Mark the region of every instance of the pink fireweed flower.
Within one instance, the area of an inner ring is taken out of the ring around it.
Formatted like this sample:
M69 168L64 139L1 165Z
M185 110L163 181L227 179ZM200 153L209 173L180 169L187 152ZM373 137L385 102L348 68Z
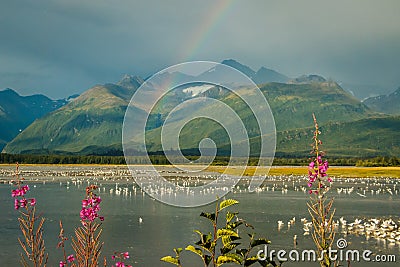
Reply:
M322 164L322 157L319 155L317 158L318 163L321 164Z
M317 156L311 160L311 161L308 166L308 181L307 186L311 189L316 181L318 181L318 188L326 188L325 182L332 182L331 178L327 177L328 176L327 172L329 167L328 161L323 159L323 155L318 155L317 151ZM314 193L318 194L320 193L324 194L318 190L314 190L316 191L309 192L310 194ZM316 138L316 136L313 137Z
M23 186L19 189L12 190L12 197L20 196L24 196L30 189L28 185L24 185L26 186Z
M20 208L19 204L19 200L17 199L15 199L14 202L14 206L15 210L18 210Z
M94 205L92 207L95 212L101 211L100 210L100 208L98 204Z
M14 197L18 196L19 192L18 188L17 190L12 190L11 196Z
M21 199L20 202L20 206L22 207L26 207L27 205L27 201L24 197L24 199Z
M100 204L102 200L101 200L100 196L94 196L92 200L92 205L99 204Z
M81 219L84 219L85 217L85 209L84 208L80 211L80 215Z
M35 206L36 202L36 199L35 198L31 198L30 200L29 198L29 202L31 206Z
M91 190L95 189L91 187L87 187L87 198L82 200L82 208L80 212L80 217L82 221L93 221L97 218L99 217L98 212L100 211L100 207L99 203L101 202L101 198L96 196ZM100 220L103 221L105 217L101 217Z
M91 206L95 204L94 202L96 202L92 199L94 198L90 198L88 199L87 200L87 204L88 202L87 206Z
M125 265L125 262L124 264L123 260L131 258L130 257L128 252L114 252L114 255L111 256L113 260L116 260L115 267L132 267L132 265ZM113 264L112 266L114 266Z
M18 189L12 190L12 197L24 196L23 195L27 192L21 188L22 189Z
M91 208L83 208L80 213L80 216L82 220L94 221L94 219L98 217L98 215L94 208L89 207Z
M310 171L309 172L309 178L316 178L318 175L318 173L314 170Z
M70 254L72 255L70 255L67 257L67 261L71 263L72 262L75 260L74 255Z
M82 202L82 208L84 208L88 206L89 204L87 199L83 199Z
M332 178L330 177L329 176L327 180L330 184L332 182Z
M63 267L67 264L65 262L61 261L59 263L59 267Z

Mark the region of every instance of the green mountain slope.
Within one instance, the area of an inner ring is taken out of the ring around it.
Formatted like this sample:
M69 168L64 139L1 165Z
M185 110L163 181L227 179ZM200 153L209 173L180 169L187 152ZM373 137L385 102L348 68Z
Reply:
M374 111L342 89L338 84L313 77L293 83L266 83L259 86L268 101L274 116L277 132L277 152L281 154L296 155L305 155L312 136L312 123L311 114L315 113L320 124L323 128L330 155L349 156L399 155L398 137L400 121L399 117L391 117ZM12 153L63 153L86 154L106 154L121 153L121 138L122 124L126 108L134 92L143 81L139 77L125 76L123 80L116 84L97 85L63 107L37 120L33 123L6 146L3 152ZM258 125L249 107L236 95L220 87L214 87L205 91L197 91L200 85L196 84L192 87L178 88L170 92L155 106L146 126L146 138L148 150L155 153L161 151L160 127L172 109L186 100L199 97L211 97L223 102L231 107L241 119L247 129L250 139L252 155L257 155L260 144ZM206 119L196 119L185 125L179 136L181 150L196 151L200 141L208 137L214 140L221 154L229 152L229 138L223 127L216 123ZM180 119L193 118L200 113L207 114L220 112L218 106L212 105L189 108L170 122L172 127L178 127ZM133 106L134 111L131 125L135 126L135 118L144 118L146 112ZM237 123L233 117L225 117L223 125L234 127ZM242 87L239 91L240 95L253 94L252 89ZM129 141L133 145L132 149L139 149L140 139L133 139Z
M310 84L289 84L269 83L264 85L260 88L268 101L274 115L278 136L277 151L288 153L296 152L287 148L295 147L291 145L285 148L284 138L285 134L312 125L311 114L315 112L321 125L326 125L338 123L348 125L356 121L365 120L371 124L356 124L358 131L374 134L381 130L390 134L391 129L383 128L376 120L380 115L375 113L355 98L351 96L335 83L318 83L314 82ZM217 123L204 119L196 119L187 124L181 131L180 140L181 149L190 150L197 148L200 141L207 137L213 139L223 154L229 151L229 138L225 130ZM260 140L256 121L249 108L236 95L226 92L221 94L221 89L215 88L205 93L222 101L228 105L238 114L245 125L251 140L252 154L257 154ZM153 152L161 151L160 138L160 127L147 132L148 149ZM196 117L196 113L205 113L212 114L219 111L216 106L211 105L204 107L204 111L185 109L185 117ZM224 121L224 126L232 126L237 123L234 118L227 117ZM359 139L353 140L361 148L368 148L370 144ZM310 146L301 142L302 146L295 146L299 152ZM240 94L252 94L251 90L247 88L240 89ZM171 123L172 128L177 127L179 120ZM389 146L384 145L380 148L386 153ZM393 123L398 128L398 120Z
M93 87L71 102L58 110L49 114L33 123L4 148L4 152L11 153L37 153L62 151L63 152L78 153L82 151L86 151L91 147L93 151L96 148L104 148L121 149L121 134L123 118L126 108L134 90L111 84L106 84Z
M21 96L11 89L7 89L0 91L0 149L2 149L6 143L10 141L36 119L39 118L48 113L59 108L67 103L66 100L52 100L43 95Z
M309 118L310 114L315 113L318 117L319 123L352 121L377 115L371 110L357 99L352 96L342 89L337 83L331 82L326 82L318 83L314 82L309 84L283 84L273 83L262 86L261 89L268 101L275 117L277 131L298 128L303 128L309 124Z
M400 156L400 116L394 116L392 117L368 118L350 122L343 122L329 123L320 125L322 133L321 138L324 142L323 147L329 156L344 157L367 157L388 155L391 156ZM306 149L309 145L313 135L313 127L278 132L277 137L277 155L300 155L307 156L309 151Z
M400 89L399 87L396 91L388 95L383 95L366 99L363 103L372 109L381 112L389 114L400 114Z

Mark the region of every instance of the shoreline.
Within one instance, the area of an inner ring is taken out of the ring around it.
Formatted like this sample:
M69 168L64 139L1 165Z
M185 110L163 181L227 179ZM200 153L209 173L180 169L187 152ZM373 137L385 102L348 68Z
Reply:
M345 166L330 166L327 172L330 177L337 178L400 178L400 167L367 167ZM268 175L272 176L274 175L291 176L289 175L298 176L304 176L308 175L308 171L307 166L272 166L267 174L267 168L262 168L257 172L262 175ZM245 175L249 176L254 174L255 167L250 166L245 170ZM220 172L224 167L214 166L210 166L207 170L214 170ZM235 172L233 171L228 174L235 174Z
M92 179L106 181L105 177L111 176L120 180L133 180L127 165L84 164L20 164L20 173L28 180L37 179L41 177L48 178L45 180L63 181L75 178ZM334 178L400 178L400 167L366 167L344 166L331 166L328 171L328 175ZM261 167L257 169L257 175L280 176L307 176L307 166L273 166L271 167ZM195 169L204 169L203 172L224 173L234 175L252 176L256 170L256 166L247 166L243 174L243 168L232 166L227 169L227 166L185 166L186 168ZM13 179L13 175L15 171L15 164L0 164L0 181L8 181ZM161 171L170 170L174 167L171 165L155 165L153 166ZM130 165L138 168L146 165Z

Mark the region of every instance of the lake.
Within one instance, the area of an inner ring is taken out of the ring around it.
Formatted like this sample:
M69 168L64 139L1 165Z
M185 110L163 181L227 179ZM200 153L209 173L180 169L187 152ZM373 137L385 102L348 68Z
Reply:
M197 235L193 230L212 231L207 220L198 216L203 211L212 212L215 208L214 204L193 208L182 208L170 206L159 202L146 195L137 187L124 168L110 167L30 167L25 167L23 175L27 176L31 187L27 197L37 197L37 207L46 219L45 228L45 240L50 262L49 266L58 266L62 252L56 250L60 218L63 222L66 236L72 236L73 228L79 225L79 212L88 182L100 185L99 195L103 198L100 214L106 218L103 224L104 255L110 257L114 251L129 251L134 266L174 266L160 261L161 256L173 255L173 247L184 247L197 241ZM310 235L304 235L302 218L310 219L306 204L310 196L302 190L307 181L305 177L290 176L282 177L267 177L261 192L249 193L243 188L239 187L227 197L236 199L241 203L233 208L242 217L255 227L254 232L271 240L269 248L277 250L282 249L289 251L294 248L293 236L298 235L296 249L315 249ZM399 224L400 199L398 189L399 179L369 179L335 179L330 195L335 198L336 220L343 216L350 223L357 218L367 222L370 218L391 219ZM13 209L13 202L10 192L13 187L9 183L0 184L0 266L18 266L20 249L17 239L21 235L17 221L18 212ZM348 230L339 226L337 238L345 238L349 249L370 250L375 254L394 254L399 261L400 242L391 242L384 239L368 238L364 235L353 234ZM188 252L184 252L182 258L183 266L202 266L200 260ZM361 262L353 262L351 266L394 266L394 263ZM287 262L283 266L310 266L310 263ZM0 175L7 176L12 168L0 167ZM294 224L287 224L294 216L296 220ZM278 220L283 221L284 225L279 229ZM67 244L68 253L72 253ZM316 262L311 266L319 266Z

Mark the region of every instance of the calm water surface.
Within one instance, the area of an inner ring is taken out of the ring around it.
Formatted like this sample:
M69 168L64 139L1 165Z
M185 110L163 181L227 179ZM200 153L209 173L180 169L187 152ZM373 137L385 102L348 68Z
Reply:
M103 238L105 243L103 254L109 256L115 251L129 251L133 258L134 266L173 266L159 261L164 255L173 255L173 247L183 247L198 240L194 230L210 231L207 219L198 217L201 211L213 211L214 205L195 208L180 208L169 206L153 200L139 191L134 194L132 190L133 182L119 183L119 187L127 187L131 195L117 195L109 189L115 189L115 183L102 185L101 197L103 198L101 215L105 216ZM286 195L279 190L256 193L235 192L229 196L240 201L240 205L235 208L242 216L255 227L255 232L266 237L272 241L270 249L293 249L293 236L298 235L298 249L314 249L310 235L304 236L300 219L304 217L309 218L306 205L309 195L290 187ZM62 252L55 249L59 231L58 220L62 219L67 236L72 236L73 227L79 225L79 212L86 184L76 186L58 183L38 183L32 186L28 197L37 197L37 207L47 219L45 225L46 245L49 255L50 266L57 266ZM357 218L392 218L397 221L399 219L400 203L399 195L393 194L367 195L363 197L356 194L339 194L334 190L331 195L336 198L337 218L343 216L350 222ZM12 199L10 195L11 186L7 184L0 184L0 266L19 266L18 257L20 250L17 239L21 235L17 221L18 212L14 211ZM395 254L399 262L400 244L390 245L372 238L367 241L364 236L347 235L345 237L349 244L349 249L367 249L379 254ZM197 258L184 252L183 257L184 266L202 266ZM359 262L350 266L397 266L393 263L371 263ZM348 188L352 187L357 188L363 184L338 183L333 186ZM317 263L288 263L283 266L318 266ZM286 223L296 216L296 223L289 228ZM277 226L277 220L282 220L285 224L280 231ZM270 185L279 187L275 180ZM139 218L144 220L139 224ZM342 238L344 233L337 236Z

